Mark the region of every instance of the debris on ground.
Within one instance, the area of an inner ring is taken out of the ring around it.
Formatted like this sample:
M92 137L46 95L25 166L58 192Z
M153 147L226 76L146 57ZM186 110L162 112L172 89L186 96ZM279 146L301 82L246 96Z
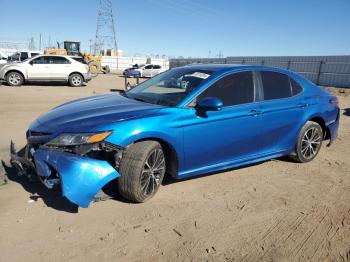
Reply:
M182 237L182 235L178 230L174 229L173 230L178 236Z

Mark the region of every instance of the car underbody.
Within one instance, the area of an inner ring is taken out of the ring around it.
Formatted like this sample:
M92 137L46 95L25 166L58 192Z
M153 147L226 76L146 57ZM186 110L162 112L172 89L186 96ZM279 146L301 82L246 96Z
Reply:
M13 142L11 140L11 164L16 168L19 175L25 175L31 178L37 176L42 183L48 188L51 189L56 186L60 186L62 191L62 195L75 204L81 207L88 207L96 194L106 185L120 176L117 170L124 149L105 142L86 145L66 147L56 147L48 146L39 142L36 136L30 136L27 141L27 145L17 153Z

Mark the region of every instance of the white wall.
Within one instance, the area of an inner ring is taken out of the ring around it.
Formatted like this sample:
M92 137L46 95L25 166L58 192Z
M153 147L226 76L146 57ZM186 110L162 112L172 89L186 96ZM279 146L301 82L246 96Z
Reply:
M102 64L103 66L108 65L113 73L120 73L127 68L130 68L132 65L137 64L146 64L147 57L118 57L118 69L117 66L117 57L106 56L102 56ZM165 69L169 69L169 60L167 59L158 59L152 58L150 63L160 65Z

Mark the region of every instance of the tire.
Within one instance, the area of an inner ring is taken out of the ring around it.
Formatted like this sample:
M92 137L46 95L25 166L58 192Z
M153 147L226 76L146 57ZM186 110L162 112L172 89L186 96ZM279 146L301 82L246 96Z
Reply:
M80 87L83 83L84 81L83 77L79 74L75 73L69 76L69 82L70 86L76 87Z
M301 163L305 163L311 161L316 157L319 152L322 145L324 134L321 126L317 122L308 121L302 128L300 132L296 143L295 154L289 156L296 161Z
M118 180L118 188L121 195L125 198L134 202L142 203L146 201L154 196L158 190L163 180L166 168L165 157L161 145L155 141L142 141L129 146L121 159L119 171L121 175Z
M102 68L101 69L101 64L95 61L89 61L88 63L89 69L91 73L96 74L100 73Z
M11 86L21 86L23 84L24 80L24 79L21 73L14 71L13 72L9 72L6 76L6 82Z

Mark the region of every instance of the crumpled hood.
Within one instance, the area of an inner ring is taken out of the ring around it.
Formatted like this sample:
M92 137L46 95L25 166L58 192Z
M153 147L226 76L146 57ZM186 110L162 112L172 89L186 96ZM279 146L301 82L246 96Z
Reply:
M63 132L88 132L92 129L100 125L142 116L147 115L161 108L161 106L145 103L134 100L115 94L108 94L80 99L69 102L54 108L38 118L37 120L33 122L30 128L32 130L42 132L56 133Z

